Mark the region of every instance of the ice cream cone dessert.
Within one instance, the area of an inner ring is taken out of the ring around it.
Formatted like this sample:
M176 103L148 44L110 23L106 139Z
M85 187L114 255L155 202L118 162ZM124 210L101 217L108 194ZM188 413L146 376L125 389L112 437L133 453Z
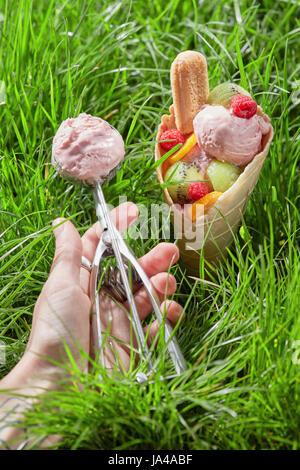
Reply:
M189 274L198 275L200 256L208 263L218 263L224 256L233 239L258 178L273 137L273 130L269 118L250 96L248 92L236 84L224 83L209 91L206 60L202 54L192 51L186 51L178 54L171 67L171 81L173 100L169 115L163 115L158 129L155 153L155 159L162 162L157 168L157 177L162 186L165 199L171 210L175 234L181 254L181 259Z

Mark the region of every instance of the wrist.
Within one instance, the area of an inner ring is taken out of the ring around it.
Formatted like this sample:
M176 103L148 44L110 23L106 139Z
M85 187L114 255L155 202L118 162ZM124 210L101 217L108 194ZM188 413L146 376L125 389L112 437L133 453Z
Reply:
M34 396L39 394L48 389L53 389L57 387L56 383L59 379L61 372L58 367L53 365L45 360L37 356L28 350L24 354L22 358L6 377L4 377L0 383L0 390L13 390L18 393L21 393L25 395Z
M39 397L43 393L48 390L57 388L58 374L57 368L27 351L19 362L6 377L1 380L0 385L0 419L1 423L0 436L0 449L21 449L28 444L28 439L24 434L24 428L20 424L24 418L24 414ZM42 445L53 445L57 440L57 438L50 440L47 438Z

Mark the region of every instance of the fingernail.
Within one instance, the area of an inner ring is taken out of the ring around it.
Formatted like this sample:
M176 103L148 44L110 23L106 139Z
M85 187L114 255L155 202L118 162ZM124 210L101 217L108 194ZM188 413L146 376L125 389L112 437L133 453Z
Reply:
M63 218L56 218L52 223L52 227L54 228L53 233L54 231L54 236L56 237L62 233L65 227L65 224L63 222L66 220ZM62 225L59 225L60 224Z

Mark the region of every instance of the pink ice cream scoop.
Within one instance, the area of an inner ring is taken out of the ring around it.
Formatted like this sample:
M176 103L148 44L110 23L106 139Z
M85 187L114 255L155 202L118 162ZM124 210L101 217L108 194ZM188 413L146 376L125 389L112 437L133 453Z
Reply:
M124 142L119 132L108 123L101 118L82 113L76 118L68 119L62 122L53 140L52 151L52 163L61 175L85 181L92 184L98 181L102 182L108 175L122 160L125 153Z
M194 119L193 123L194 129L198 144L210 156L222 161L230 162L240 166L247 165L262 148L262 136L268 133L270 129L270 123L266 122L261 116L255 115L248 119L238 117L231 113L230 109L217 105L204 105Z

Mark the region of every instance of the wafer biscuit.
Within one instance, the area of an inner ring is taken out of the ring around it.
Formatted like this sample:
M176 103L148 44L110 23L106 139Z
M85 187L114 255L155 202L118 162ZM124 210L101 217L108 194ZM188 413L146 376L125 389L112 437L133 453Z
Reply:
M209 87L206 58L201 53L193 51L184 51L176 57L171 66L171 72L170 74L176 125L177 129L186 134L193 132L193 120L203 104L207 103L209 92Z

